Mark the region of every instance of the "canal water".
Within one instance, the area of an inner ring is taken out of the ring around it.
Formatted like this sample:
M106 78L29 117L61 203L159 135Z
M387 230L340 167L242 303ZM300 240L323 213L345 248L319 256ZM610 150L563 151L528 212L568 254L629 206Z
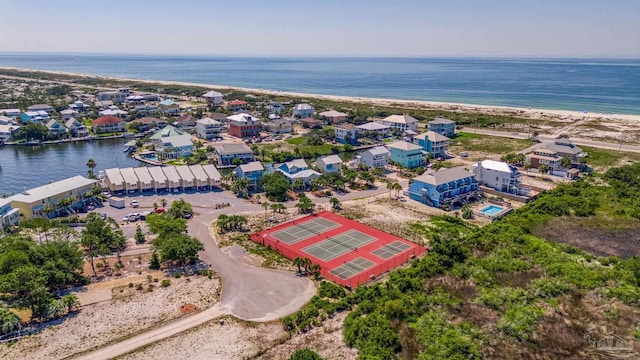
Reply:
M109 139L105 140L84 141L56 144L52 144L33 146L0 146L0 195L6 194L10 195L31 188L44 185L48 183L77 175L87 176L88 169L85 165L90 158L96 160L97 166L94 170L97 176L99 170L116 167L135 167L144 165L138 161L131 158L124 151L124 144L131 139Z

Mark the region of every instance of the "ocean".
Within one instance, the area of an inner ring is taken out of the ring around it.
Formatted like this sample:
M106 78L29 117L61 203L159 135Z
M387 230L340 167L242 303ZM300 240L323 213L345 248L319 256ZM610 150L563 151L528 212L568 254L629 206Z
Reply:
M625 114L640 114L640 59L523 59L459 58L309 58L128 55L62 54L0 54L0 66L4 66L152 80L179 81L315 94L367 97L464 103L473 104Z

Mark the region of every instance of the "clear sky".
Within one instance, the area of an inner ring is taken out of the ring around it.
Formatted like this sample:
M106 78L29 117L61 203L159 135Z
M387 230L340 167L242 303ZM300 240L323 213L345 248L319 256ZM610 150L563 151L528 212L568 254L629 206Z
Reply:
M240 55L355 56L469 56L544 57L640 57L640 0L374 0L279 0L257 1L231 0L224 1L186 0L112 0L104 1L82 0L0 0L0 52L70 52Z

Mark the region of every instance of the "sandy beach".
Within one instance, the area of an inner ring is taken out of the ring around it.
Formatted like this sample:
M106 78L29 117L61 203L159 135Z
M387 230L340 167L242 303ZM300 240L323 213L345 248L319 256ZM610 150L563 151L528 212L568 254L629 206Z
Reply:
M339 102L348 102L413 109L440 110L458 112L474 112L498 115L505 115L537 120L552 120L569 122L574 120L591 119L605 119L613 121L625 121L640 122L640 114L622 114L587 112L578 111L514 107L431 101L359 97L316 94L280 91L267 89L251 88L201 83L174 81L167 81L106 76L58 71L38 70L10 67L0 67L0 69L38 73L44 73L57 75L75 76L107 80L178 86L197 87L213 90L236 90L249 93L300 98L305 99L321 99Z

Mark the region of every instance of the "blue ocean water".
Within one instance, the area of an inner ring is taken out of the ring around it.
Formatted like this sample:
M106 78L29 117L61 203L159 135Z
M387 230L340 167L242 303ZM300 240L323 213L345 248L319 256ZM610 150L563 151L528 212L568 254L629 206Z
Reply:
M0 66L5 66L155 80L168 80L319 94L450 102L491 105L630 114L640 114L640 59L506 59L442 58L297 58L130 55L44 54L0 54Z

